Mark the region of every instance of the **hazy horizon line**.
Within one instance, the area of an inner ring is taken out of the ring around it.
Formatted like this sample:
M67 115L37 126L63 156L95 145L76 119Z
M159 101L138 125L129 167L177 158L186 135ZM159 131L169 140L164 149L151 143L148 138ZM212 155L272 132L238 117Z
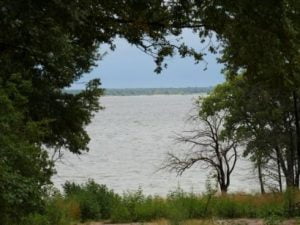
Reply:
M100 87L103 89L115 89L113 90L120 89L186 89L191 88L189 89L196 88L212 88L217 85L212 85L210 86L194 86L178 87L121 87L123 88L115 87ZM67 88L67 90L84 90L84 88Z

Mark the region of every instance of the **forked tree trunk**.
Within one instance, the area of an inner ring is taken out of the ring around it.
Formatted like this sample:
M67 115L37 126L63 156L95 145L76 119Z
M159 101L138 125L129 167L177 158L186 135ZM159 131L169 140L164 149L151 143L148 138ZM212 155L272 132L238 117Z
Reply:
M222 195L227 193L228 189L228 186L225 184L220 184L220 188L221 192Z
M228 185L226 185L225 173L222 168L220 168L219 166L218 171L217 181L220 188L221 193L222 195L227 193L228 187Z

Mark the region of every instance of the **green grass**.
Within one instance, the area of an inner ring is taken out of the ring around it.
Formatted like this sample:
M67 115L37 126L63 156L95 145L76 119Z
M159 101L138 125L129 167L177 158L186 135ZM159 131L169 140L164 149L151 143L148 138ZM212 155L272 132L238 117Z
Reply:
M204 220L214 218L226 219L241 218L262 218L271 223L274 219L289 217L300 217L300 210L293 205L300 200L300 191L288 192L284 194L278 193L272 193L263 195L257 194L249 194L239 193L223 195L219 195L211 193L202 194L186 193L179 189L169 193L168 197L151 196L147 196L140 190L125 193L121 195L115 193L104 185L100 185L91 180L86 183L80 185L68 182L64 186L64 194L57 193L50 197L44 211L39 214L32 215L24 220L24 224L38 225L42 224L51 225L68 225L78 221L108 221L116 223L127 222L144 222L164 220L170 221L171 224L179 224L183 221L194 220ZM292 202L293 207L290 206Z

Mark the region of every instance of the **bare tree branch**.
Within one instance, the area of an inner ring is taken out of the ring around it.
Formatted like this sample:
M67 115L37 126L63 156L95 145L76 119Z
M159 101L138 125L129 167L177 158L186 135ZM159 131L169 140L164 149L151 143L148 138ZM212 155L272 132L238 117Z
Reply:
M200 114L191 116L188 121L193 123L198 127L182 133L184 134L177 134L175 138L176 143L186 144L188 148L184 150L182 155L178 155L174 153L168 152L167 156L161 169L165 169L175 173L179 176L196 164L196 163L208 169L209 167L217 176L217 181L222 192L227 192L230 182L230 177L236 165L238 157L237 147L238 141L234 136L230 137L226 137L222 134L224 121L227 112L217 112L213 115Z

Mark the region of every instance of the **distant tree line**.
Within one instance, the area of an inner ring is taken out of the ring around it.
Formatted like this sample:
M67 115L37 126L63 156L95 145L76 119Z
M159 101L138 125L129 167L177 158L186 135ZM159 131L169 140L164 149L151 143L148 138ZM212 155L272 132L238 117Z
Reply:
M129 96L148 95L184 95L191 94L208 93L214 88L210 87L187 87L185 88L133 88L113 89L104 89L104 95L109 96ZM66 90L67 93L76 94L77 94L81 92L81 90L75 90L69 89L71 90Z

